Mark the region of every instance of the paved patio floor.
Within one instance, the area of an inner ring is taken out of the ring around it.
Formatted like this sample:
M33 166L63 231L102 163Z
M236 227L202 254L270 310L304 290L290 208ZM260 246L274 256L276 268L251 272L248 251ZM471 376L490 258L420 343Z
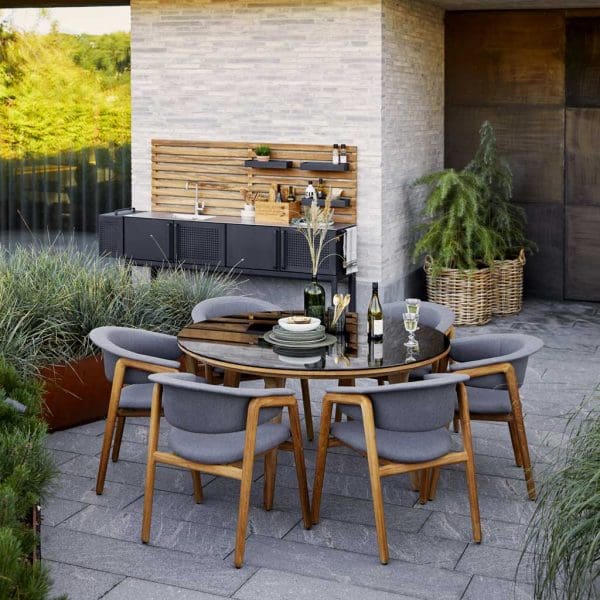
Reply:
M244 569L234 569L231 561L237 505L238 482L204 477L205 504L195 506L188 472L159 467L151 544L144 547L139 540L146 449L147 421L131 419L126 426L120 462L109 465L105 494L98 496L93 491L103 430L103 421L51 435L48 440L61 474L44 506L43 555L54 576L54 593L68 593L73 600L136 600L204 600L230 597L249 600L292 599L389 600L414 598L488 600L533 597L527 568L517 569L525 530L535 506L527 498L521 470L514 466L508 429L505 424L474 423L473 427L484 541L480 546L470 543L469 511L463 474L459 467L443 470L436 500L424 506L418 505L406 477L390 478L383 483L391 560L387 567L378 564L375 532L365 460L346 450L334 449L328 460L321 523L308 532L302 528L290 455L281 452L274 508L269 514L261 509L262 469L257 467ZM458 336L487 332L519 331L541 336L547 345L531 362L522 392L531 451L537 475L552 462L553 453L565 444L569 413L581 405L597 405L600 393L600 305L530 301L519 316L494 320L490 325L476 329L460 328ZM306 457L310 483L315 458L314 444L307 444ZM315 385L313 411L319 413L319 394Z

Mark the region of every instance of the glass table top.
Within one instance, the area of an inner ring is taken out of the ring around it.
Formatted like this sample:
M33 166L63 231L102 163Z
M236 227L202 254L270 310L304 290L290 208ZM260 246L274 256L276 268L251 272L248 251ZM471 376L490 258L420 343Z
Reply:
M294 349L273 347L263 339L263 335L271 330L278 318L291 313L268 312L219 318L191 325L183 329L178 336L179 345L184 352L210 363L223 366L228 362L235 370L236 366L267 370L298 371L301 378L301 372L333 372L343 379L344 372L395 369L411 369L436 360L449 349L449 340L445 334L421 324L415 334L418 344L418 348L409 348L404 345L408 338L402 321L388 319L384 321L384 334L382 343L353 338L351 333L335 337L335 341L328 347L311 350L294 351Z

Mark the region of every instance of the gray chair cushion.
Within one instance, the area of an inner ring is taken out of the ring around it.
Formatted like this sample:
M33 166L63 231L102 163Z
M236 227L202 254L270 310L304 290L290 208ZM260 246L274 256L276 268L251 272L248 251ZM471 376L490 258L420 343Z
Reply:
M376 443L379 457L397 462L412 463L433 460L447 454L451 449L451 437L446 427L424 432L402 432L376 429ZM349 446L359 451L366 452L366 445L363 426L363 422L351 422L347 423L334 423L332 430L334 436Z
M488 414L508 414L512 412L512 408L507 390L497 389L490 389L477 387L467 386L469 409L471 413Z
M173 428L169 434L169 445L173 452L184 459L206 464L221 464L239 461L243 458L246 431L239 431L228 433L213 434L195 433L181 429ZM290 434L288 427L282 424L266 423L258 427L256 441L256 454L260 454L276 447L289 438Z
M145 410L149 411L151 407L152 395L154 384L150 383L144 383L142 384L131 384L122 388L119 403L119 407L123 409L136 410Z
M521 334L483 334L455 340L451 344L450 357L455 363L449 366L450 371L455 371L493 365L501 363L511 363L515 371L519 386L523 384L529 356L543 348L543 341L533 336ZM473 378L469 381L469 386L493 389L506 389L506 380L502 374Z
M94 344L102 349L105 374L108 380L112 381L116 364L119 358L125 358L170 368L179 369L180 365L179 360L181 353L175 336L133 328L110 326L96 328L90 332L89 337ZM125 375L125 383L144 383L148 381L146 372L134 369L128 368Z

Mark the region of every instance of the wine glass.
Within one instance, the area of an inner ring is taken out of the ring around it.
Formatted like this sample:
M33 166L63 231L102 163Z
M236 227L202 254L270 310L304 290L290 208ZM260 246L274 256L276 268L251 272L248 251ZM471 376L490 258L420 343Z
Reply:
M418 343L414 335L418 325L418 314L408 312L403 314L404 325L405 329L409 334L408 340L404 345L409 348L414 348L418 346Z
M417 318L419 315L420 307L420 303L421 303L420 299L414 298L405 298L406 312L409 313L417 314Z

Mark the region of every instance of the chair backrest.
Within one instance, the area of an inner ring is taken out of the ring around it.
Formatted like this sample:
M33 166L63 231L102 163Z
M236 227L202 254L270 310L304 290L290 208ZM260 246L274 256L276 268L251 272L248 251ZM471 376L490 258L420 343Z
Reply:
M202 322L212 318L252 312L275 311L281 310L280 307L267 301L250 297L240 296L224 296L205 300L197 304L192 311L192 319L194 323Z
M427 326L434 328L443 333L446 333L454 323L455 319L455 315L452 310L442 305L430 302L421 301L420 305L419 314L419 322ZM399 301L383 305L384 317L402 321L402 316L406 311L406 305L404 301Z
M467 362L494 359L487 364L511 363L514 368L519 387L523 384L528 364L528 358L543 347L543 342L538 337L522 334L484 334L464 338L468 341L463 351L459 342L451 348L451 358L460 362ZM469 381L469 386L493 389L506 389L506 379L502 374L483 377L473 378Z
M165 417L168 423L176 428L196 433L228 433L245 430L248 405L251 399L258 397L282 395L294 395L290 389L268 389L234 388L208 384L201 378L189 373L178 373L176 374L158 374L150 375L150 380L163 386L162 401ZM274 417L280 409L260 411L259 424Z
M375 426L379 429L406 432L418 432L435 430L445 426L453 419L457 398L456 385L467 381L470 377L463 375L452 375L448 374L421 381L380 386L344 388L337 388L352 393L368 395L371 399L374 413Z
M181 354L174 336L134 328L111 326L106 326L93 329L89 335L92 342L102 350L105 374L109 382L113 380L116 363L121 358L127 358L177 368L178 364L178 359ZM147 372L130 368L126 370L124 383L148 383Z

